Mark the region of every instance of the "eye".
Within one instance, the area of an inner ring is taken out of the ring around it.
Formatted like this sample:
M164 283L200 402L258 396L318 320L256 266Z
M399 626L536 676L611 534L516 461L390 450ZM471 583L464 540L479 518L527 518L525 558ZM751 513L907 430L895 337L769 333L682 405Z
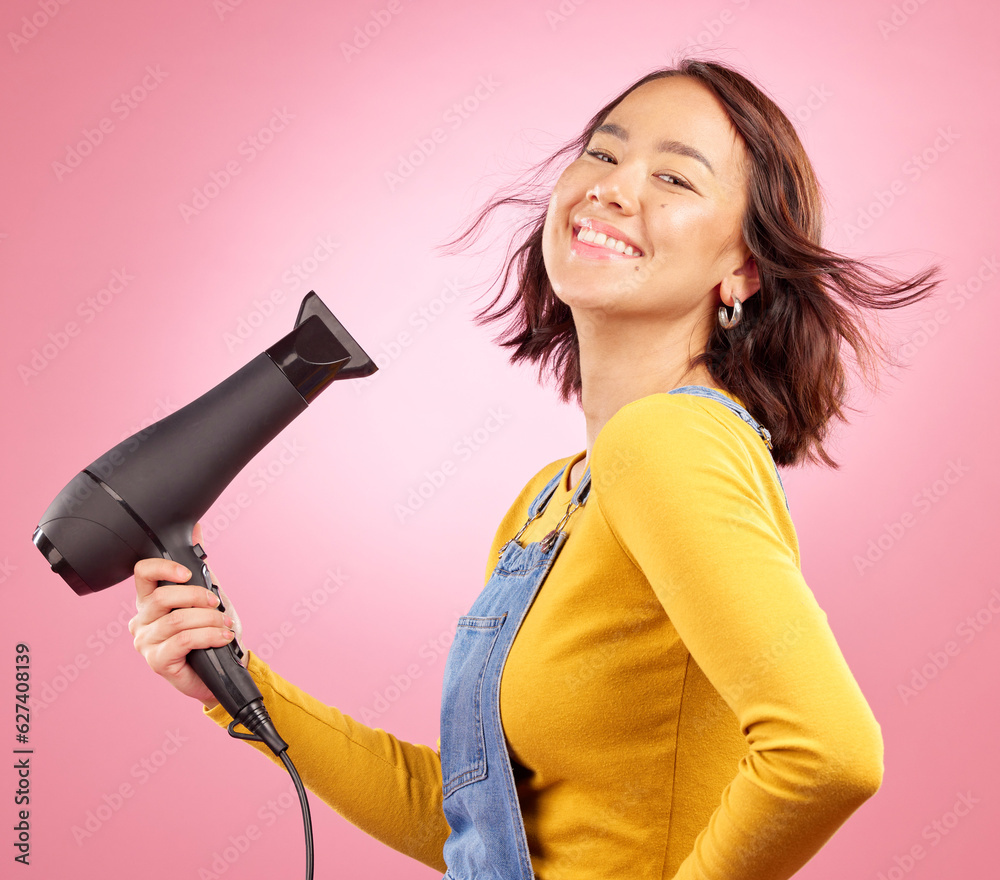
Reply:
M662 175L657 175L660 179L664 179L672 182L682 187L691 189L690 187L686 182L681 179L669 174L660 174Z
M600 161L615 164L614 157L600 149L587 149L585 154L595 157ZM682 179L671 174L661 174L656 176L665 181L684 188L691 189L690 185Z

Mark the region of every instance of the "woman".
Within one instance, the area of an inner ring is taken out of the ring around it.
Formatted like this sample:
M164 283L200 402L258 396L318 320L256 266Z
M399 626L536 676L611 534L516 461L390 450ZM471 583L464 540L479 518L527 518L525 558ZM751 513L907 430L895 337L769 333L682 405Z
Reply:
M581 137L550 158L573 155L505 270L500 292L479 318L515 317L502 342L558 377L563 399L579 399L586 418L587 449L545 466L527 483L498 529L489 558L486 587L459 625L446 667L439 748L410 744L364 726L286 683L251 652L248 666L306 784L350 821L389 845L454 878L711 878L773 880L793 875L881 783L883 745L878 727L800 571L797 540L776 466L814 459L835 467L822 443L832 417L842 418L847 380L840 349L844 340L869 378L878 350L860 321L861 309L904 306L931 291L933 270L902 283L820 247L819 189L793 128L777 107L743 76L717 63L688 61L642 78L597 114ZM145 560L136 567L135 643L153 669L202 703L220 726L231 720L183 661L188 649L223 645L234 637L232 619L213 608L207 590L180 585L154 589L158 580L184 581L189 574L165 560ZM491 201L459 242L499 205L533 203L521 193ZM511 302L495 309L513 271L518 285Z

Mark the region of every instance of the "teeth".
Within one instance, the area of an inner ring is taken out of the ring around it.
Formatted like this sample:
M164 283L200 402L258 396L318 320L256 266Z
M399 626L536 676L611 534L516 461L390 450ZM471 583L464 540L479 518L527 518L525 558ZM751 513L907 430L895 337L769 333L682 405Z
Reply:
M628 256L634 256L639 254L640 252L624 242L610 237L602 232L596 232L592 229L588 228L580 228L577 235L578 239L584 242L602 246Z

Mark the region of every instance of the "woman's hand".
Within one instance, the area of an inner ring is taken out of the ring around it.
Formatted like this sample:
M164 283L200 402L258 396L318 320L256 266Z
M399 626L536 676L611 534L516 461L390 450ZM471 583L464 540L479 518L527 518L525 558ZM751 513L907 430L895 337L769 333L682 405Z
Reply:
M138 613L129 621L129 630L133 634L135 647L143 656L152 670L163 677L182 693L199 700L208 708L216 706L218 701L186 661L186 655L193 649L220 647L230 643L237 635L238 620L227 598L223 600L227 612L217 610L219 601L213 592L199 585L186 585L192 574L181 564L160 558L150 558L138 561L134 570ZM172 582L162 587L156 586L159 581Z

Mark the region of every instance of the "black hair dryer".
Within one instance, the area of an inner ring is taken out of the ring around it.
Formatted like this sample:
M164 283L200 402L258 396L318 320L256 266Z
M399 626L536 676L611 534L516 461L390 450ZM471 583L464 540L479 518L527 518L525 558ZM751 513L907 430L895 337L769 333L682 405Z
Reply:
M202 548L192 544L192 528L245 465L333 381L371 375L378 368L313 291L303 299L293 331L200 398L115 446L76 475L48 507L34 532L33 541L52 567L80 596L102 590L130 577L139 559L158 556L180 562L194 573L189 582L215 591ZM191 651L187 660L231 716L254 734L259 734L276 754L286 747L267 717L259 691L241 662L242 653L234 641L225 647Z

